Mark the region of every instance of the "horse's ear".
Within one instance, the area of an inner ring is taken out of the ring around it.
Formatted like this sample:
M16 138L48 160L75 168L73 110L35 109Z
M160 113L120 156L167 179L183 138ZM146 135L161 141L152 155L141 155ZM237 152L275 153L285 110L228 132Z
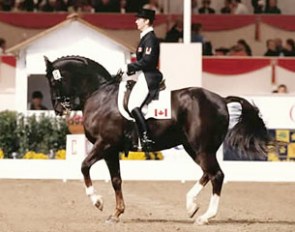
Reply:
M48 74L52 69L52 63L48 58L47 56L43 56L44 58L44 59L46 66L46 73Z
M45 61L46 66L47 68L51 66L52 64L48 58L47 56L43 56Z

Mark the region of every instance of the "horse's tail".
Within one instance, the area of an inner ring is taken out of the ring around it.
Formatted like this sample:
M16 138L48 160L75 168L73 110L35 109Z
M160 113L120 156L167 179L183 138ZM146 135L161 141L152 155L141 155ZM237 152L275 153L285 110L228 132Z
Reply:
M265 159L267 154L268 149L268 145L270 141L270 138L264 122L260 116L259 109L251 104L245 99L238 97L233 96L229 96L225 98L227 103L234 103L232 102L240 103L241 109L240 116L235 118L236 124L228 132L225 142L237 151L240 156L245 156L249 159Z

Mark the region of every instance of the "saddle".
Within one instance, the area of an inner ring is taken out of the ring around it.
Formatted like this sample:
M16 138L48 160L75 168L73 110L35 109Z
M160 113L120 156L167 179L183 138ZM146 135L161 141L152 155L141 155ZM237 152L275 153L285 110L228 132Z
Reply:
M136 81L132 80L128 80L126 84L126 92L124 96L124 98L123 105L125 110L130 114L130 113L128 109L128 103L130 96L131 92L133 88L136 83ZM157 90L156 89L152 95L150 93L148 96L146 102L145 100L145 105L148 105L152 100L156 100L160 97L159 96L160 91L162 91L166 89L165 79L164 79L159 83L159 88Z

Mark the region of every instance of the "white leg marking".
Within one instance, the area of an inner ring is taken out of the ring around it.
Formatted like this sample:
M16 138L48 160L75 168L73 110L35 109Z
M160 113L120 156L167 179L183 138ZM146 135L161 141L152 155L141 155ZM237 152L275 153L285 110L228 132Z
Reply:
M197 217L196 223L201 225L206 224L207 224L209 219L215 217L217 213L219 204L220 197L216 194L214 194L213 196L212 194L210 201L209 206L206 212L198 218Z
M103 200L101 195L97 195L96 196L95 191L93 186L89 186L91 187L86 188L86 192L87 196L89 196L90 199L93 205L94 205L101 210L103 209Z
M186 208L189 216L192 217L197 210L198 209L197 200L197 196L203 188L204 186L199 183L199 180L191 189L187 194L186 197Z

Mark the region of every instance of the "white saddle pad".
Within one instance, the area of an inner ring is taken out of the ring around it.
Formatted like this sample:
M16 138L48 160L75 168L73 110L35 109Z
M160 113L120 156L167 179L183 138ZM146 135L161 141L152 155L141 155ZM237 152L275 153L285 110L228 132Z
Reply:
M142 111L145 117L145 119L151 118L160 119L171 119L171 91L167 90L163 90L165 91L160 91L158 100L153 100L150 104L146 105L143 107ZM122 116L129 120L134 120L126 111L124 108L123 103L126 90L126 81L122 81L120 84L119 88L118 99L118 109Z

